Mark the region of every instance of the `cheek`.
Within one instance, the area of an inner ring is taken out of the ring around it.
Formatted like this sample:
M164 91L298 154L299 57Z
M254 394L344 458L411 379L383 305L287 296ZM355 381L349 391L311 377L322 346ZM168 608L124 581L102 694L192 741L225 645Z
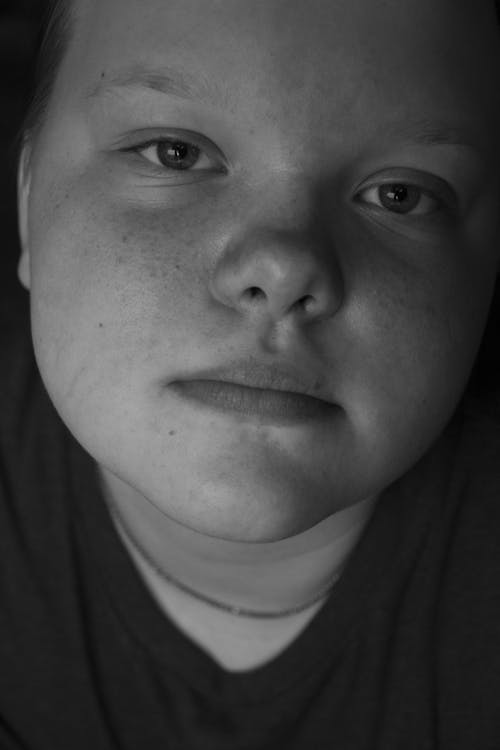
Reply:
M494 259L488 246L482 246L468 236L467 232L444 228L432 233L408 236L366 225L363 229L350 225L350 241L345 237L349 252L346 267L347 276L353 278L352 325L367 341L372 341L374 356L378 352L391 358L397 355L402 367L407 362L412 366L428 360L437 360L444 363L451 357L470 359L479 344L495 283Z
M97 377L106 370L133 373L136 367L156 358L165 361L171 351L185 347L186 336L197 318L201 318L204 301L208 240L215 231L205 212L160 211L148 211L112 206L100 196L92 202L76 191L49 203L55 207L48 211L46 202L37 206L32 218L32 284L31 297L34 343L41 371L49 382L56 382L74 396L76 383L82 384L92 376Z
M337 239L346 291L344 306L333 326L330 342L327 331L319 346L330 352L333 372L341 373L340 395L346 404L357 432L365 436L374 454L384 445L389 449L397 440L402 445L417 441L420 447L440 430L453 411L467 382L485 323L492 289L491 266L486 253L480 258L471 242L448 231L412 237L350 218L337 227Z
M79 194L68 197L51 212L49 221L42 219L31 228L35 240L34 265L34 293L40 304L69 313L72 318L92 316L110 318L115 315L124 324L137 323L159 306L178 310L180 319L184 310L178 307L185 300L184 308L199 297L204 271L203 240L210 236L211 230L201 214L187 216L180 211L126 209L114 206L102 199L85 202ZM38 215L48 216L43 209Z
M357 284L347 314L348 348L344 356L349 368L343 374L346 402L350 404L352 418L360 433L369 436L373 450L382 451L382 446L407 445L411 443L418 452L440 431L451 415L464 389L474 361L486 320L493 284L483 268L464 262L465 248L453 247L453 253L441 246L441 252L434 255L426 254L425 263L418 258L411 264L380 253L369 263L359 258Z

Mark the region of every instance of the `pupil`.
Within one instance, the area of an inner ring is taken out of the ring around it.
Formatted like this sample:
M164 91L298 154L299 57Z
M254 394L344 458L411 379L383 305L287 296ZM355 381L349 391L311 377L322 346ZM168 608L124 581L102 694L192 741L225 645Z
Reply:
M421 198L421 191L415 187L399 183L395 183L379 187L379 197L383 206L388 210L399 213L408 213L414 209L419 205Z
M388 196L393 200L398 203L405 201L408 197L408 190L405 186L399 185L393 185L388 192Z
M184 144L176 143L169 146L167 152L170 157L180 161L186 157L188 152L188 147Z
M197 147L187 143L170 141L166 141L158 144L158 156L165 166L172 169L183 170L189 169L195 165L199 159L200 151Z

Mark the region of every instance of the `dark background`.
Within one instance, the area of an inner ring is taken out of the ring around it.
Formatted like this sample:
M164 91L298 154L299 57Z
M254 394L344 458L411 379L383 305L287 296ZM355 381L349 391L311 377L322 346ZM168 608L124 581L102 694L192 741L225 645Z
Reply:
M0 244L0 322L15 325L17 320L27 318L29 307L29 296L17 279L16 268L20 251L17 228L16 197L16 166L20 135L23 119L32 90L35 68L36 49L40 41L40 27L46 11L46 0L0 0L0 217L2 232ZM477 395L489 398L493 409L500 415L500 348L498 344L498 332L500 328L500 282L497 287L487 328L471 381L471 387Z
M16 267L19 251L16 206L16 180L17 136L20 131L34 74L34 61L38 38L38 31L45 8L45 0L0 0L0 219L2 234L0 242L0 314L9 318L25 314L28 301L28 294L17 280Z

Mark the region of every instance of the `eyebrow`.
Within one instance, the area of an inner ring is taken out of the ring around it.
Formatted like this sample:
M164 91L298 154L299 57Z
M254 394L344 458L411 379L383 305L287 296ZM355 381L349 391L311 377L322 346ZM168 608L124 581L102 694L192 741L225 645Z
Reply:
M474 136L475 128L472 122L471 126L455 125L442 121L434 121L428 118L407 119L404 123L397 120L387 127L385 135L393 136L417 145L430 146L448 145L466 147L481 153L478 138Z
M225 110L228 106L229 92L199 71L196 76L186 70L166 65L158 67L138 63L121 69L103 72L99 81L86 92L86 98L92 99L125 89L145 89L188 101L203 101L218 105ZM484 159L485 155L480 146L481 140L474 136L475 129L474 125L466 127L454 125L445 121L437 121L424 117L401 120L395 119L382 126L378 135L393 137L415 145L426 146L453 145L468 148Z
M220 104L225 107L227 103L227 92L200 72L196 77L187 71L167 66L158 68L137 64L130 67L117 70L103 72L99 81L87 91L86 98L92 99L125 88L141 88L155 91L181 99L194 101L199 100Z

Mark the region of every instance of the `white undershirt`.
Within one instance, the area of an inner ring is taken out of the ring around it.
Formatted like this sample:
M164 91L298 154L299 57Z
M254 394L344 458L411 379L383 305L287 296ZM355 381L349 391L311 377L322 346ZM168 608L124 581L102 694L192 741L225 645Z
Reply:
M210 606L177 589L162 578L139 553L118 523L114 518L114 523L143 581L162 611L182 632L216 660L221 666L230 671L243 671L261 666L279 654L302 632L324 603L324 599L298 614L275 620L261 620L236 616ZM377 498L373 497L338 512L320 524L294 539L294 549L308 543L316 535L328 532L328 545L324 548L329 560L331 577L340 576L347 560L357 544L375 508ZM278 558L283 554L283 564L287 564L287 539L271 545ZM301 556L301 564L306 564L307 554ZM319 555L316 548L311 554Z

